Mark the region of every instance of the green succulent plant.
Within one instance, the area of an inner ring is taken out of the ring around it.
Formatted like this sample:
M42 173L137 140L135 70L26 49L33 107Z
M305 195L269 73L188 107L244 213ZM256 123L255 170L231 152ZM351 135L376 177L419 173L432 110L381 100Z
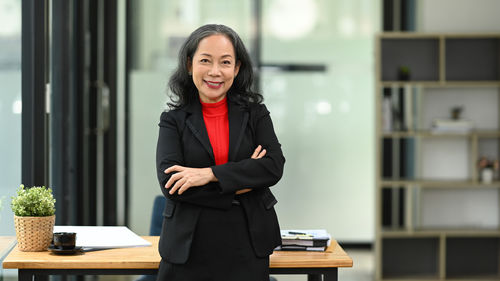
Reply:
M44 186L38 187L25 188L25 185L21 185L17 191L17 196L12 196L11 206L13 213L17 216L30 216L34 217L51 216L55 214L55 200L52 193L52 189L48 188Z

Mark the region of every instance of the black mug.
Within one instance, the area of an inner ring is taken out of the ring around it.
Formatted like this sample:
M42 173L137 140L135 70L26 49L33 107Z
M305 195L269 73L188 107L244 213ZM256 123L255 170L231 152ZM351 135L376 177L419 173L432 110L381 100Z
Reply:
M57 233L53 233L53 244L55 248L66 250L70 250L75 248L76 244L76 233L74 232L55 232Z

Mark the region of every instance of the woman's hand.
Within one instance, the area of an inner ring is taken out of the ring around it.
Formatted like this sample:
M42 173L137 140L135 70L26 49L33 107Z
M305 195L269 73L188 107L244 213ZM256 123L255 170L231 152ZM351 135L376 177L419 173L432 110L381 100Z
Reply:
M253 159L259 159L265 156L266 152L266 150L261 148L263 147L260 144L254 151L251 157ZM247 188L243 189L236 191L236 195L243 194L252 191L252 189L250 188Z
M217 179L213 173L211 168L191 168L178 165L173 165L163 172L167 174L175 172L166 183L165 188L170 189L168 194L174 194L176 191L180 195L190 188L192 187L205 185L212 181L217 181ZM254 159L259 159L265 156L266 151L260 144L254 151L250 158ZM235 194L242 194L250 191L253 189L248 188L239 190Z
M169 194L174 194L176 191L180 195L191 187L200 186L204 185L212 181L218 181L213 173L211 168L194 168L184 167L179 165L175 165L170 167L164 171L167 175L169 173L175 172L166 183L165 188L170 188Z

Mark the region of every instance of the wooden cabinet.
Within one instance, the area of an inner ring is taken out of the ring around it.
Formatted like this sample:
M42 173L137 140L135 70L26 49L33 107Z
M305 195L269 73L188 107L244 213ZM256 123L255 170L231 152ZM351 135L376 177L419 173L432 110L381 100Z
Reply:
M493 163L500 160L500 34L431 34L409 33L382 33L377 35L376 46L376 124L377 166L376 177L376 280L399 280L500 279L500 179L497 170L493 170L493 179L488 181L477 161L483 156Z

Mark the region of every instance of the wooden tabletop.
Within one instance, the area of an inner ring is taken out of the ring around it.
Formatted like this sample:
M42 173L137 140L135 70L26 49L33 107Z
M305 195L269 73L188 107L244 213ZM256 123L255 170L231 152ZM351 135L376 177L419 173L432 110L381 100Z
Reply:
M151 242L152 246L148 247L126 248L92 251L74 255L56 255L48 251L40 252L20 252L17 246L13 249L3 262L3 268L10 269L158 269L160 258L157 248L158 249L159 236L145 236L143 238ZM338 244L335 240L331 240L331 244L325 252L283 251L277 251L272 254L270 258L270 268L312 268L335 267L352 267L353 261Z

